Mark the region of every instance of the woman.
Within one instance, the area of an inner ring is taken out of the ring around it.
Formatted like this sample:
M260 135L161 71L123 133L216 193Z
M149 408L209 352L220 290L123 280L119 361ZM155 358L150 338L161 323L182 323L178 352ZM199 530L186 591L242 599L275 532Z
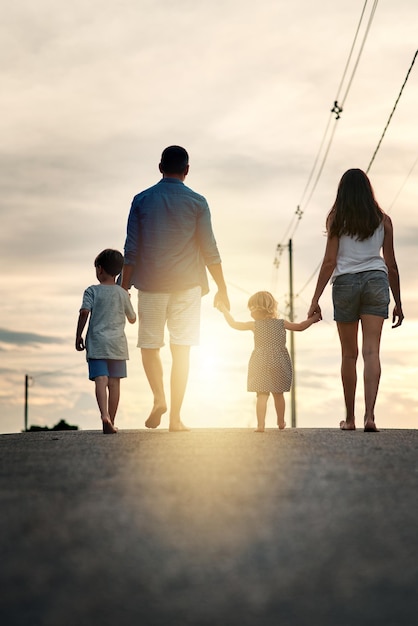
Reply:
M388 319L389 285L395 302L393 313L393 328L400 326L404 318L401 304L399 275L393 245L393 229L391 220L382 210L375 199L373 189L367 176L361 169L350 169L341 177L335 202L326 220L327 240L325 253L308 316L322 312L318 303L326 285L331 278L335 320L337 324L342 354L341 374L346 408L346 419L340 422L341 430L355 430L355 395L357 378L356 365L358 354L358 326L360 320L363 338L362 353L364 364L364 386L365 402L364 431L377 432L374 411L381 372L380 359L380 339L384 319ZM379 253L382 248L383 258Z

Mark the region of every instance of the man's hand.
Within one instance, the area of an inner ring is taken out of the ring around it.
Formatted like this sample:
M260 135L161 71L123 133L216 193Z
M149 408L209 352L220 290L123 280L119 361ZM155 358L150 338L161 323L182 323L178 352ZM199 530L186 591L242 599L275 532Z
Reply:
M230 304L228 296L226 291L219 291L215 294L214 301L214 306L215 308L219 308L221 311L220 307L226 308L228 312L230 309Z

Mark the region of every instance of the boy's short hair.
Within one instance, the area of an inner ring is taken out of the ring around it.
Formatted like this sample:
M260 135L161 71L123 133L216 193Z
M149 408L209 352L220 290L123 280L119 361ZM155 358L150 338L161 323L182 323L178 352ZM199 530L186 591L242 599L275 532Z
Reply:
M187 152L184 148L174 145L166 148L164 150L161 157L160 167L162 172L166 174L182 174L185 170L189 163L189 157Z
M113 277L117 276L122 270L124 262L124 258L120 251L112 249L105 249L97 256L94 262L94 266L96 267L100 266L106 273Z

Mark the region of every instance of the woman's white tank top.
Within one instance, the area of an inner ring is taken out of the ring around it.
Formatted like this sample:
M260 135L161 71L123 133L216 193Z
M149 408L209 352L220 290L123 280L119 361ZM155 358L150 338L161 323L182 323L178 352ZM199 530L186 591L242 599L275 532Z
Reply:
M374 232L370 238L360 241L350 236L342 235L339 240L339 246L337 256L337 263L334 271L331 277L331 283L333 283L336 277L343 274L363 272L373 270L380 270L388 273L387 267L381 254L381 250L384 239L384 226L382 222Z

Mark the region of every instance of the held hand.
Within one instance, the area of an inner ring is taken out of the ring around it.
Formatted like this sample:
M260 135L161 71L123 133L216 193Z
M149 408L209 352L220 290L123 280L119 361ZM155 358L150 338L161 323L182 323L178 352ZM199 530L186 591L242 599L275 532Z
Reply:
M318 302L313 302L310 307L307 314L308 319L314 315L319 315L319 319L314 321L318 321L323 319L322 318L321 309Z
M322 316L320 312L316 312L312 314L309 319L313 320L312 321L312 323L316 323L322 320Z
M402 323L404 316L401 307L399 307L395 306L393 311L392 320L392 328L394 328L399 327Z
M219 309L219 310L223 312L223 309L230 310L230 304L228 296L226 292L222 292L218 291L215 295L214 300L214 307Z
M84 341L82 337L76 338L75 347L77 351L82 351L86 348L85 347Z

